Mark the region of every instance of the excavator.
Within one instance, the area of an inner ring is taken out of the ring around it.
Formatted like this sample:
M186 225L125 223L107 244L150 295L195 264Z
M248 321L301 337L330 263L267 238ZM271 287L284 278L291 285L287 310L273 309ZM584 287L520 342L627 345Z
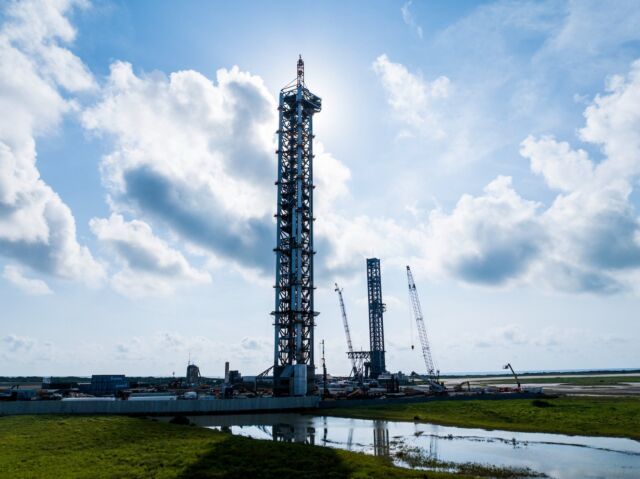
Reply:
M505 370L510 369L516 381L518 390L521 390L521 384L517 375L512 367L510 363L508 363L502 367Z

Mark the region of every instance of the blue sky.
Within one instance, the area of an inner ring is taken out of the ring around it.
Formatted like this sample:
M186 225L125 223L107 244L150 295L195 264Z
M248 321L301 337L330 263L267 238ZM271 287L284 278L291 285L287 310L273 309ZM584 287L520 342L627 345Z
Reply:
M181 374L190 355L205 375L220 375L225 360L249 375L271 364L274 247L276 98L280 88L293 79L298 53L305 57L307 85L323 99L323 111L316 116L316 267L317 339L326 339L329 371L345 374L349 369L334 280L343 287L355 346L367 348L365 257L382 258L388 367L406 372L424 370L411 317L404 266L410 264L416 278L437 366L444 371L498 370L508 360L521 369L637 367L640 230L637 188L640 163L640 11L636 2L375 2L300 2L294 10L289 2L121 2L57 0L2 3L0 23L0 223L0 374Z

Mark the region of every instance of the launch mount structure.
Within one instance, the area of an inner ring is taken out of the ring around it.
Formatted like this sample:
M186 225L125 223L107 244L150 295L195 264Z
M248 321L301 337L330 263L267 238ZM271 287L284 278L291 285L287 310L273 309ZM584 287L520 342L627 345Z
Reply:
M295 81L280 90L278 110L279 114L278 145L277 211L276 215L277 231L275 285L275 308L273 312L275 335L273 376L275 395L305 395L312 392L315 386L314 343L314 323L317 313L314 309L313 238L313 137L313 115L321 111L321 99L307 88L304 78L304 63L301 56L297 63L297 75Z

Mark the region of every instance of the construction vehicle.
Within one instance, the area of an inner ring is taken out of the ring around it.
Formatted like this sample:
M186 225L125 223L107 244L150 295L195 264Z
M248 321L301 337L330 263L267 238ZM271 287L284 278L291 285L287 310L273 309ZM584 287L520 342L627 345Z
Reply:
M471 391L471 386L469 381L465 381L460 383L459 383L454 386L454 391L457 392L462 392L465 390L464 388L466 384L466 391L469 392Z
M439 380L439 372L436 368L433 361L422 311L414 279L410 267L406 266L410 300L412 305L413 313L416 322L427 372L427 382L431 391L441 393L446 391L446 387Z
M516 381L518 390L521 390L521 384L517 375L512 367L510 363L508 363L502 367L505 370L510 369Z

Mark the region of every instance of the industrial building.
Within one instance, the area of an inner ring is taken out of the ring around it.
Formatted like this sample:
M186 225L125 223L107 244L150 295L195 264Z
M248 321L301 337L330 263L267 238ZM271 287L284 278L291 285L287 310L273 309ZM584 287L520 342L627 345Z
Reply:
M78 384L78 388L81 393L96 396L102 396L113 395L129 388L129 383L126 379L125 375L92 375L90 383L82 383Z

